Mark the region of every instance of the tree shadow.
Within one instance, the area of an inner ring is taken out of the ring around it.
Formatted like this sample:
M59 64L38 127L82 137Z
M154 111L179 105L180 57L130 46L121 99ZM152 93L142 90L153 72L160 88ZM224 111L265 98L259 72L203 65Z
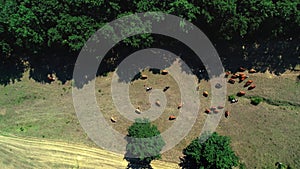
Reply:
M179 168L180 167L183 169L193 169L198 168L198 166L194 164L196 164L196 163L195 161L187 156L182 157L184 158L180 158Z
M295 70L295 68L300 62L300 38L296 36L293 38L287 38L269 39L265 40L259 39L247 42L243 40L230 42L220 41L216 43L216 48L219 53L222 60L223 65L225 69L233 72L237 71L240 66L244 67L248 69L255 68L257 72L263 72L269 71L275 75L279 75L283 73L287 70Z
M141 163L138 159L132 158L127 158L125 159L129 162L126 168L127 169L152 169L154 168L150 165L152 164L146 163Z
M65 84L68 80L72 80L73 71L77 55L76 53L71 53L64 50L63 49L57 50L48 49L47 54L39 55L40 56L35 55L31 57L30 56L29 63L30 63L29 78L31 78L38 82L43 83L49 83L52 81L48 79L48 74L53 74L55 75L57 80L58 80L63 84Z
M13 83L17 81L20 81L23 76L23 74L26 70L26 65L25 67L23 60L20 58L15 56L11 56L8 58L1 58L0 63L0 84L5 86L11 83Z

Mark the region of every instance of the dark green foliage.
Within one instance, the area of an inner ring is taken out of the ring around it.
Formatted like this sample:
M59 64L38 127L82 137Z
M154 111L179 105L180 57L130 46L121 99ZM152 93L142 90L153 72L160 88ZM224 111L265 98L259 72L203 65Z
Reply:
M194 140L184 149L183 153L185 156L184 160L182 164L183 168L212 169L230 169L234 166L238 166L239 164L239 160L231 148L230 143L230 138L226 136L221 136L216 133L213 133L205 142L201 143L199 139L199 138Z
M143 164L147 165L151 163L152 160L161 158L160 152L165 144L165 143L160 134L160 132L155 125L152 125L148 119L136 119L134 123L129 127L128 132L128 137L129 137L127 146L126 147L127 152L125 156L126 159L131 163L139 164Z
M44 1L38 1L36 0L30 1L25 0L11 1L2 1L0 8L0 35L1 39L0 43L1 51L7 54L13 49L17 47L22 48L36 52L41 48L50 47L54 47L58 45L63 46L71 51L79 51L85 42L92 34L106 23L122 16L139 12L158 11L176 15L184 18L187 20L194 22L202 28L213 31L217 35L222 35L223 38L230 39L235 36L258 35L276 36L285 35L292 35L299 30L300 20L299 1L283 0L275 1L269 0L231 1L223 0L209 1L203 0L197 1L177 0L173 1L169 0L163 1L156 0L152 1L144 0L123 1L117 0L109 1L100 0L96 1L88 0L73 1L69 0L59 1L52 0ZM138 47L141 46L146 46L152 43L152 39L150 35L145 34L125 39L126 44ZM144 28L134 25L130 31ZM177 23L184 27L184 22ZM163 19L157 16L158 20ZM151 27L146 28L151 30Z
M233 95L229 95L228 97L228 101L230 101L235 100L235 96Z
M251 100L251 104L256 105L257 105L264 100L263 99L263 98L256 96L257 97L252 97Z

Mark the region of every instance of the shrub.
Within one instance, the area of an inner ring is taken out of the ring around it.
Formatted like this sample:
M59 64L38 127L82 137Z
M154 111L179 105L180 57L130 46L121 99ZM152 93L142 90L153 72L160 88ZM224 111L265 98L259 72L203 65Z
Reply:
M263 98L256 96L257 97L252 97L251 100L251 104L256 105L257 105L264 100L263 99Z
M235 96L233 95L229 95L228 98L229 101L234 100L235 100Z

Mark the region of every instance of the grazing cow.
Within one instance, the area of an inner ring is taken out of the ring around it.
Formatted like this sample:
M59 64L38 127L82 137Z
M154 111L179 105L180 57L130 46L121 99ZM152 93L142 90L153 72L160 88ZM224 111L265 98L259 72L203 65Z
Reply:
M234 84L235 82L235 80L231 78L228 80L229 83Z
M177 108L179 109L182 108L183 104L182 101L180 104L179 103Z
M216 107L211 107L210 109L213 111L217 109Z
M148 78L147 75L141 75L141 79L145 80L146 79Z
M249 86L252 82L253 84L253 80L249 80L245 83L244 87L245 87Z
M231 79L235 79L239 77L239 75L235 74L234 73L231 77Z
M49 75L47 77L49 81L55 81L55 77L51 74L47 74Z
M163 92L165 92L171 87L167 86L163 89Z
M162 75L164 75L168 74L168 71L166 70L162 70Z
M251 69L247 72L252 73L256 73L256 70L252 68L253 69Z
M169 120L175 120L176 118L176 116L172 115L170 117L169 115Z
M113 122L114 123L118 121L113 117L111 117L111 122Z
M215 114L219 113L219 109L218 111L217 109L213 111Z
M251 84L253 85L249 86L248 90L251 90L255 88L257 86L255 84Z
M240 72L244 72L246 69L247 68L241 67L239 69Z
M229 111L225 111L225 116L227 119L230 115L230 112Z
M241 91L236 94L239 96L243 96L247 93L245 91Z
M238 101L238 99L233 99L232 98L231 103L237 103Z
M232 72L229 71L225 72L225 77L227 78L231 73Z
M239 73L239 77L243 77L246 76L245 73Z
M247 77L248 79L248 76L244 75L242 76L240 76L239 79L240 79L239 83L243 82Z
M136 113L141 114L141 111L139 106L135 111Z
M152 87L146 87L146 89L145 87L147 93L149 91L152 90Z
M225 106L219 106L216 108L221 109L225 108L223 107Z
M208 97L208 92L206 91L204 91L203 94L204 97Z
M155 104L160 107L161 105L159 100L156 100Z
M209 114L211 111L211 110L206 108L205 111L205 113Z

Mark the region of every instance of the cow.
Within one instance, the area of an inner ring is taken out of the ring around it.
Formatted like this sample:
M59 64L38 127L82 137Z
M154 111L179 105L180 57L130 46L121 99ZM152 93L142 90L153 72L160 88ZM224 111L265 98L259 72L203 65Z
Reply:
M210 109L206 108L205 111L205 113L209 114L211 111Z
M227 78L231 73L232 72L229 71L225 72L225 78Z
M171 87L167 86L163 89L163 92L165 92Z
M54 76L52 74L48 74L47 79L48 77L49 82L50 80L51 82L56 80Z
M249 80L245 83L244 87L248 87L252 82L253 84L253 80Z
M244 72L246 69L247 68L241 67L239 69L240 72Z
M146 79L149 77L146 75L141 75L141 79L145 80Z
M152 87L145 87L146 92L153 90L152 89ZM145 85L144 84L144 86L145 86Z
M208 97L208 92L206 91L204 91L203 94L204 97Z
M234 84L235 82L236 81L232 78L231 77L228 81L229 83Z
M219 110L215 109L213 112L216 114L219 113Z
M111 117L110 121L111 119L111 123L112 121L114 123L118 121L113 117Z
M216 107L211 107L210 109L213 111L217 109Z
M231 79L235 79L239 77L239 75L237 74L233 74L231 77Z
M169 120L175 120L176 118L176 116L172 115L170 117L169 115Z
M255 88L257 86L255 84L251 84L253 85L249 86L248 90L251 90Z
M229 111L225 111L225 116L227 119L230 115L230 112Z
M225 106L219 106L216 108L221 109L225 108L223 107Z
M166 70L162 70L162 75L164 75L168 74L168 71Z
M240 91L236 94L239 96L243 96L247 93L244 91Z
M247 77L245 76L239 78L239 83L243 82Z
M180 104L179 103L177 108L179 109L182 108L183 104L182 101Z
M159 100L156 100L155 104L160 107L161 105Z
M247 72L252 73L256 73L256 70L252 68L253 69L251 69Z
M141 114L141 112L140 107L139 107L135 109L135 112L139 114Z

